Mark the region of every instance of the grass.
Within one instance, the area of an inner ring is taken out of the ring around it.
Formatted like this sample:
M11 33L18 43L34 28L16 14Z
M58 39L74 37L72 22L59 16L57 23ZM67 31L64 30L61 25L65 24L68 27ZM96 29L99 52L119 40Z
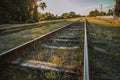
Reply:
M97 50L91 49L90 52L91 52L90 55L90 65L92 69L93 78L96 80L99 80L107 78L108 77L102 76L103 74L107 76L113 75L108 79L114 80L118 80L120 77L118 78L116 77L120 75L119 73L120 73L119 67L120 67L119 61L120 55L120 49L119 51L120 43L120 34L119 36L120 32L120 24L119 22L120 20L109 19L107 20L95 18L88 18L88 22L89 22L88 26L89 34L89 39L91 43L89 44L93 47L96 47L101 48L107 51L107 53L102 52ZM94 41L101 41L106 43L103 44L95 44ZM112 79L113 78L115 79Z
M54 20L46 21L42 21L35 23L30 23L18 24L4 24L0 25L0 29L5 29L8 28L6 29L17 27L30 25L36 24L40 23L39 24L52 22L59 21L69 20L70 21L75 21L81 18L72 18L70 19L66 19Z
M73 68L79 64L80 65L81 65L82 53L81 51L77 50L61 50L57 49L59 50L54 49L42 48L43 47L40 43L41 46L36 47L35 50L29 49L21 52L21 53L15 56L19 56L20 59L21 58L25 57L25 59L39 60L42 61L50 62L61 65L66 66L69 68ZM56 41L55 43L54 41L52 42L46 41L45 44L52 45L66 46L73 45L73 43L68 42L70 43L63 42L65 43L61 42L61 43ZM58 36L69 34L70 32L66 31L64 32L62 32L58 34L57 33L54 37L53 35L53 39L57 37ZM80 43L74 43L74 45L80 46L81 43L82 45L83 40L83 36L82 36L80 40ZM81 35L75 36L76 35L78 34L74 31L73 31L70 33L75 33L74 36L77 37L83 35L83 32L81 30ZM20 56L19 55L21 54L24 54ZM73 37L73 34L71 34L72 35ZM80 33L79 31L78 33ZM44 44L43 42L42 44ZM75 54L77 55L74 55Z
M83 65L82 61L83 63L83 52L81 46L79 49L71 50L55 49L50 49L46 48L43 46L42 45L43 43L39 43L41 44L38 44L38 47L37 45L34 51L32 48L26 49L18 53L17 53L15 57L18 59L24 59L24 61L33 60L48 62L57 64L58 66L62 66L70 70L77 72L77 73L80 72L81 66ZM1 76L1 78L2 80L5 79L5 80L9 78L9 80L40 80L38 79L47 80L82 80L81 77L81 73L77 75L63 73L59 72L47 71L39 71L31 70L26 68L22 68L18 66L16 66L10 65L9 68L6 68L3 73L4 75ZM74 35L75 35L78 34L74 31L70 31L69 33L66 29L66 31L62 31L61 33L57 34L54 36L50 38L50 39L53 38L53 39L57 37L58 36L64 35L64 34L75 33ZM83 38L84 37L81 37L80 42L77 46L81 45L83 41L82 42ZM66 46L67 46L72 43L67 42L65 45ZM49 37L44 43L50 42L49 41ZM83 34L82 30L81 32L77 32L80 33L82 34L78 36L84 35ZM62 44L58 42L57 44L55 41L54 45L58 44ZM73 34L71 34L72 35L73 37ZM6 72L7 70L7 74Z
M43 21L35 23L30 23L18 24L4 24L0 25L0 29L12 28L17 27L30 25L36 24L40 23L39 24L52 22L59 21L64 21L62 20L52 20L48 21ZM71 20L72 20L72 19L71 18Z
M107 19L95 18L96 17L90 18L90 17L86 19L90 20L88 21L92 23L99 24L109 26L115 26L113 27L117 26L120 26L120 19Z
M52 24L38 28L35 28L27 30L22 31L17 33L12 33L14 34L7 35L0 37L0 53L1 53L12 48L22 44L35 38L43 35L49 32L61 27L70 23L73 23L71 22L78 20L76 19L72 20L74 19L70 20L65 20L64 22L60 22L53 24Z

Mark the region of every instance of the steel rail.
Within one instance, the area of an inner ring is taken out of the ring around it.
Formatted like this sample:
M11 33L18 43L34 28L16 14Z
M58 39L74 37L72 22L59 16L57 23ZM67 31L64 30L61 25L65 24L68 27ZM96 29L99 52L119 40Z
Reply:
M88 54L88 48L87 35L87 31L86 27L87 27L86 23L86 19L85 18L84 25L84 73L83 80L89 80L89 67Z
M35 44L35 42L41 42L42 41L51 35L52 35L58 32L59 31L60 31L69 26L79 21L78 19L77 21L73 22L62 27L52 31L42 36L36 38L23 44L11 49L0 54L0 63L4 61L5 58L6 60L6 56L7 57L11 55L14 55L15 52L18 52L22 50L20 49L25 49L27 47L33 45L31 44ZM9 57L9 58L10 58L11 57Z

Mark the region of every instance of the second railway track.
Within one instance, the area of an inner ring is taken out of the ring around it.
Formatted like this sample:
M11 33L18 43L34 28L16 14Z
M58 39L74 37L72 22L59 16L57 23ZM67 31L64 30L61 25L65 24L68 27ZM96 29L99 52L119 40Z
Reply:
M0 36L4 36L5 35L19 32L25 30L29 29L36 28L47 25L52 24L54 24L60 22L64 22L61 20L59 21L53 21L42 23L38 23L27 25L15 27L10 27L4 28L0 28Z
M85 65L84 60L83 55L85 51L83 49L85 48L84 44L88 45L86 44L88 43L84 43L84 33L86 34L84 31L84 23L81 21L76 21L76 22L63 27L49 33L26 43L10 50L0 54L0 63L1 67L0 70L1 70L0 74L3 74L0 79L3 80L8 80L6 79L13 80L41 80L39 79L46 80L88 80L83 77L84 74L85 76L87 71L83 71L83 63L85 68L86 64ZM87 69L88 71L88 66Z

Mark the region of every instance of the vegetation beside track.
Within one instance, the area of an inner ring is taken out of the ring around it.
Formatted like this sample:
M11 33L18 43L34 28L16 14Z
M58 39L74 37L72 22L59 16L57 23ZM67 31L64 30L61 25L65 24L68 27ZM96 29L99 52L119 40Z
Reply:
M35 23L30 23L18 24L4 24L0 25L0 29L5 29L8 28L6 29L18 27L23 27L28 25L29 27L29 25L38 24L46 23L59 21L63 21L63 19L59 20L52 20L46 21L42 21Z
M90 63L91 75L92 75L91 77L96 80L109 80L107 79L114 80L119 80L120 78L120 63L119 65L120 59L119 60L120 56L120 34L119 36L120 32L120 24L119 22L120 20L109 19L105 20L105 19L92 18L88 18L88 22L89 42L90 48L91 46L89 53L90 51Z
M7 35L0 37L0 53L1 53L5 51L15 47L24 43L38 37L43 35L49 32L61 27L71 23L79 19L77 18L73 19L65 20L63 22L59 22L54 24L47 25L39 28L35 28L27 30L21 31L20 32Z
M93 17L92 18L90 17L86 18L90 21L89 22L93 23L98 24L109 26L115 27L113 26L120 26L120 19L111 19L105 18L107 19L103 18L105 19L101 18L97 18Z

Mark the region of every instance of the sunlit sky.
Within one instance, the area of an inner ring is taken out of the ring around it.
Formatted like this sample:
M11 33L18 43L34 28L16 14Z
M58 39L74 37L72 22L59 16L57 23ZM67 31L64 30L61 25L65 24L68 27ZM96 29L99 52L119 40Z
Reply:
M113 8L114 4L115 6L115 1L113 0L42 0L46 3L47 7L44 11L40 9L37 10L42 13L49 12L50 12L56 15L57 13L57 15L61 15L63 13L73 11L77 13L77 14L86 15L92 10L98 9L99 11L100 9L101 3L103 6L103 11L107 11L109 8Z

